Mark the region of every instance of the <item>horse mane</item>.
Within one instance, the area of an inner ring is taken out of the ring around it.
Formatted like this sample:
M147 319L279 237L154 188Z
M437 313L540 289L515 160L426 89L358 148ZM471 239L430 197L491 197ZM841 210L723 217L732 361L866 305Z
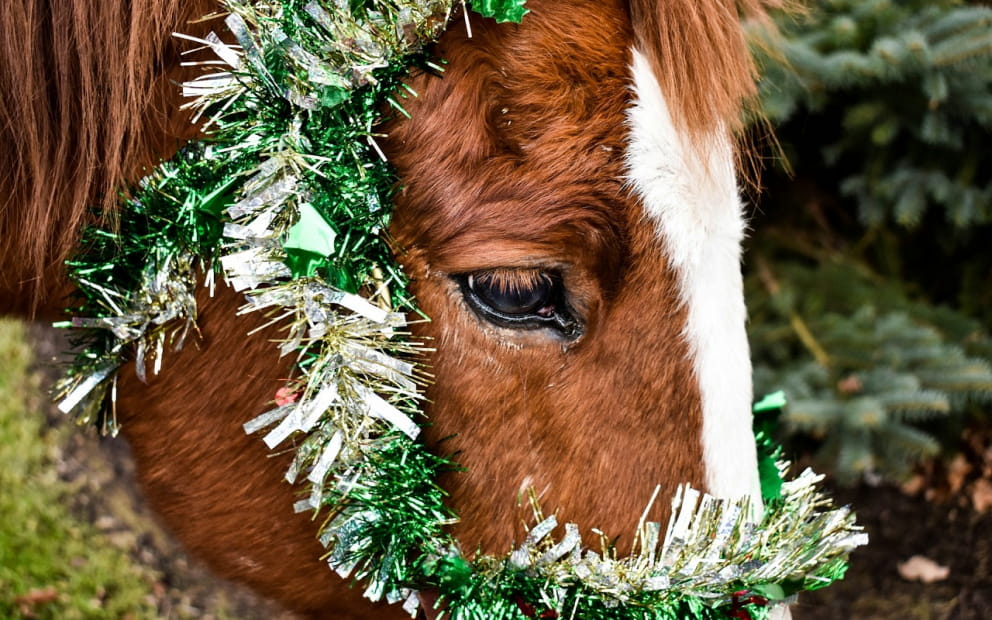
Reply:
M169 154L193 133L185 116L174 112L176 86L169 80L178 76L179 54L170 34L184 21L207 14L216 3L212 0L111 0L56 2L44 0L5 0L0 6L0 171L0 290L11 291L27 300L20 305L30 312L53 288L52 278L60 280L61 264L78 240L80 225L97 217L112 224L119 191L146 166Z
M754 100L758 75L741 22L742 18L755 20L770 26L767 11L772 8L781 8L789 4L787 0L629 0L636 47L647 56L667 100L675 125L684 128L694 140L704 140L718 132L738 133L743 129L744 117L742 113Z

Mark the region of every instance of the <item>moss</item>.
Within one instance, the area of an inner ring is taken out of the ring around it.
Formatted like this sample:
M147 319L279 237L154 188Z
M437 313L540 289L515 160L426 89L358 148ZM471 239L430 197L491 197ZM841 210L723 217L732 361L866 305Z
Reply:
M114 546L93 525L77 520L66 507L69 489L56 475L58 452L56 432L47 429L41 410L38 381L29 368L32 358L22 326L14 322L0 320L0 516L0 618L75 619L100 618L155 618L155 598L151 595L156 578L153 572L136 565L124 550Z

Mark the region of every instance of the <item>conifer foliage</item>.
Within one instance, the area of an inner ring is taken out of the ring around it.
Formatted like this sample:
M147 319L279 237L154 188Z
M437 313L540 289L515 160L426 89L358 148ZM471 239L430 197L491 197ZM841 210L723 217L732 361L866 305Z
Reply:
M968 416L987 416L992 397L992 343L988 336L992 303L992 255L986 246L992 232L992 8L947 0L829 0L811 4L806 13L779 18L781 37L759 56L765 70L761 90L764 111L773 124L793 174L773 170L766 178L769 188L757 211L747 269L757 392L782 387L790 399L784 430L818 439L820 457L830 462L839 478L851 480L868 473L900 478L920 459L940 452L938 437Z
M806 110L836 128L834 140L823 143L823 163L846 172L839 190L857 205L859 217L867 226L889 221L906 226L919 225L928 206L943 208L947 219L960 228L992 221L992 164L987 156L989 133L992 129L992 9L942 0L831 0L816 4L795 23L782 24L788 36L783 50L788 63L767 63L768 73L762 89L764 109L773 122L781 123Z

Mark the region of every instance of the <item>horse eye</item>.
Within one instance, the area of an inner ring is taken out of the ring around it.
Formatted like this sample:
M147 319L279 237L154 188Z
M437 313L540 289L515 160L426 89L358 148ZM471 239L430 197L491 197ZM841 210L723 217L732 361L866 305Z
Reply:
M506 272L483 272L479 274L468 274L467 279L468 286L478 299L497 312L509 315L518 315L537 314L543 316L549 315L553 310L549 305L554 285L547 273L520 274L516 277L507 277Z
M567 338L573 339L581 335L579 325L567 305L564 287L560 276L554 272L532 269L496 269L459 275L454 277L459 284L467 304L480 318L499 326L520 329L536 329L548 327L555 329Z

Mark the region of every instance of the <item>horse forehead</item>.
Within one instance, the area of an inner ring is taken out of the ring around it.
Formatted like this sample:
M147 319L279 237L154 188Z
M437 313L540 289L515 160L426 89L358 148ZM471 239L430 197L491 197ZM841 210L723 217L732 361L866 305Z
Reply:
M611 264L622 263L629 235L653 230L658 218L645 217L645 203L631 191L629 156L633 139L629 111L638 105L659 122L670 122L663 97L659 102L636 99L634 34L623 2L529 1L533 13L518 26L477 23L471 40L457 21L437 49L449 64L442 77L422 76L414 86L422 95L410 101L411 120L398 124L388 153L401 172L405 190L397 205L398 235L403 244L429 248L436 266L442 253L457 254L488 238L549 239L561 247L581 245L593 234L596 239L584 249ZM696 181L687 171L686 153L680 148L651 149L650 156L663 158L658 169L674 171L667 181L684 189L672 195L702 197L693 203L706 206L705 190L687 187ZM638 260L663 261L673 258L642 244ZM682 210L690 219L701 213L696 208Z
M399 170L408 199L398 202L397 216L424 230L430 220L429 244L444 244L462 224L476 228L490 220L495 224L587 228L593 222L624 220L624 151L626 140L625 111L631 100L629 67L631 38L629 20L620 2L528 2L531 13L520 26L496 25L488 21L473 24L474 36L469 40L459 22L446 34L437 51L449 63L442 76L421 76L412 86L421 94L407 106L413 118L393 125L387 151Z
M514 160L518 163L556 162L569 161L577 168L588 159L569 159L565 153L598 149L602 154L622 142L624 109L629 101L629 69L631 34L625 13L616 2L572 2L560 1L527 3L532 12L521 25L498 25L488 21L476 25L474 37L468 38L459 23L446 35L438 51L450 63L443 80L429 80L421 86L433 94L433 102L418 106L422 118L414 117L414 123L443 123L453 127L458 135L448 135L439 145L438 158L450 157L452 150L464 163L492 163L493 159Z
M617 3L607 1L591 3L556 2L545 11L545 5L535 5L533 18L514 30L502 33L506 42L496 42L499 74L493 94L501 106L499 112L506 128L521 138L546 134L546 130L619 116L629 98L629 67L632 33L626 13ZM583 137L593 138L603 134L599 128L585 125L571 137L573 142L583 142Z

